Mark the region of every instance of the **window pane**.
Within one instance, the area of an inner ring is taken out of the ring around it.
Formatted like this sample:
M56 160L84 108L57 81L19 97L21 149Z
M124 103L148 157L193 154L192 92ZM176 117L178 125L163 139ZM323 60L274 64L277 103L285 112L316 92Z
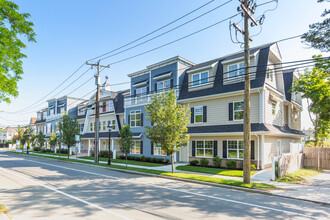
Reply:
M229 78L230 77L236 76L237 70L237 66L235 63L234 65L230 65L228 68L229 73L228 74Z
M140 121L136 121L135 126L138 126L136 127L141 126L141 121L139 120Z
M244 109L244 102L235 102L234 105L234 110L239 110L243 111Z
M213 157L213 149L205 149L205 157Z
M213 149L213 141L205 141L205 148L209 148Z
M244 75L245 73L245 69L244 71L245 64L244 63L240 63L239 66L240 69L238 73L240 75Z
M244 117L244 112L242 111L238 111L240 112L235 112L235 118L233 119L238 120L245 118Z
M141 116L140 112L139 114L138 112L135 116L136 120L140 120Z
M228 149L237 149L237 141L228 141Z
M244 145L243 141L239 141L239 149L244 149Z
M228 158L237 158L237 150L228 150Z
M202 149L197 149L197 156L203 157L204 155L204 150Z
M199 74L196 74L192 76L193 85L199 85L200 81L199 80Z
M197 148L203 148L204 144L203 141L197 141Z
M203 112L203 108L201 107L195 107L194 110L195 108L195 112L194 113L198 115L201 115Z
M132 121L131 119L130 125L131 127L135 127L135 121Z
M203 122L203 116L201 115L195 115L195 122Z
M208 83L208 72L204 72L202 73L201 74L201 82L202 84L207 83Z

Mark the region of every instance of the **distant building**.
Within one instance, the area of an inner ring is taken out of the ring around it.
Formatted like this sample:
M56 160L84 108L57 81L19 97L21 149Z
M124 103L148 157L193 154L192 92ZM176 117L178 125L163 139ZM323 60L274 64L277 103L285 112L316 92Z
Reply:
M9 126L5 128L1 131L0 132L0 143L4 143L8 141L11 141L13 137L17 134L16 128L12 127L9 127Z

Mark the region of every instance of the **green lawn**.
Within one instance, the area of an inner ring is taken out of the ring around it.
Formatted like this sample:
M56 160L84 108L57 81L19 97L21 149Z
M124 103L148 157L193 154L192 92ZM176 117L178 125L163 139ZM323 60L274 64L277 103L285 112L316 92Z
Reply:
M148 162L136 161L131 160L127 160L127 164L134 165L145 166L150 167L154 167L163 166L166 164L161 164ZM126 160L122 159L111 159L111 162L116 163L126 164ZM86 159L94 160L94 157L87 156L79 157L79 158ZM99 157L99 160L102 161L108 161L108 158L105 158Z
M323 172L321 171L323 170L305 169L301 169L286 175L279 179L276 179L276 181L280 182L284 182L298 184L302 183L304 181L309 178L317 175Z
M241 181L231 180L212 177L207 177L199 175L192 174L178 173L172 173L163 171L153 170L142 168L127 167L118 165L110 165L110 166L106 164L96 164L92 162L72 159L62 158L55 158L47 157L47 158L59 160L75 162L87 164L100 166L113 168L125 170L129 170L141 172L145 173L149 173L159 175L170 176L179 178L196 180L204 182L210 182L220 184L229 185L247 188L259 189L263 189L267 190L276 188L275 186L267 184L260 183L256 183L246 184ZM32 155L30 156L44 157L46 157L42 155ZM22 154L22 153L15 152L11 152L11 153Z
M206 167L192 166L179 166L175 169L179 170L195 172L211 174L228 176L241 177L243 177L243 171L241 170L234 170L215 168ZM251 172L251 175L255 174L255 172Z
M67 154L59 153L45 153L39 152L35 152L33 153L43 154L52 155L63 156L67 156Z

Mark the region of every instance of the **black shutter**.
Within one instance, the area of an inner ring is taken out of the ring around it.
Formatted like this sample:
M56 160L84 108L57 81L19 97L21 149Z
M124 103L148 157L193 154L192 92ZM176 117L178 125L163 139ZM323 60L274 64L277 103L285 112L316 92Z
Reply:
M152 141L151 144L151 155L154 155L154 146Z
M173 88L174 86L174 82L172 78L170 81L170 88Z
M216 157L218 154L217 150L218 146L218 144L216 140L213 142L213 146L214 150L213 153L213 157Z
M128 125L130 125L130 115L128 115Z
M157 91L157 84L156 82L154 88L155 86L154 90L156 94Z
M195 157L195 141L192 141L192 157Z
M143 141L141 139L140 144L140 154L143 154Z
M116 119L118 126L119 130L121 130L121 124L120 120L119 115L116 115Z
M149 94L149 85L147 88L147 92L145 93Z
M203 106L203 122L207 122L207 106Z
M194 123L194 108L191 108L191 123Z
M141 122L141 128L143 125L143 113L141 113L140 116L141 120L140 118Z
M227 142L225 139L223 142L223 158L227 158Z
M229 121L233 121L233 103L229 103Z
M255 144L254 140L251 140L251 160L254 160L255 158Z
M134 90L134 96L136 96L136 90Z

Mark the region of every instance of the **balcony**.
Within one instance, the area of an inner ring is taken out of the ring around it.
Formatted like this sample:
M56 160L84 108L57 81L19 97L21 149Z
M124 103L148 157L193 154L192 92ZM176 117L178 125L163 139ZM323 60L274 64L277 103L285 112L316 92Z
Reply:
M59 114L54 114L46 116L46 121L56 120L61 118L63 116L64 112Z
M144 105L149 104L152 100L152 98L154 94L145 94L141 95L138 95L134 97L125 97L124 106L125 108L137 105ZM175 92L176 92L176 95L178 98L179 92L178 88ZM158 91L157 95L161 94L161 91Z

